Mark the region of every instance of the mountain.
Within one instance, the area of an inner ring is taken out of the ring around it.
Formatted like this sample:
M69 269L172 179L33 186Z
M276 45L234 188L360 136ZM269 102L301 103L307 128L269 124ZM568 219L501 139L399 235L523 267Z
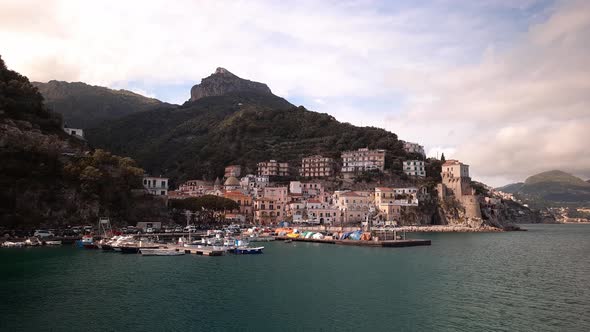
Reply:
M172 105L125 90L115 90L104 87L94 86L79 82L74 82L70 83L61 81L52 80L47 83L31 82L39 91L43 96L47 106L56 112L62 114L64 120L67 126L86 129L93 127L106 120L112 120L130 114L165 107L172 107Z
M131 222L144 219L147 215L158 214L151 208L157 206L150 197L134 194L133 189L142 189L141 178L144 172L129 158L118 157L101 150L90 151L86 142L66 134L62 129L61 117L46 107L42 96L27 78L7 68L0 56L0 161L0 229L23 229L44 226L50 227L68 224L94 224L100 216L110 216L114 222L125 220Z
M190 101L195 101L204 97L221 96L233 93L253 93L271 95L272 93L269 87L265 84L240 78L224 68L219 67L213 74L206 78L202 79L201 83L196 85L191 88L191 96Z
M523 182L519 182L517 183L509 184L502 187L499 187L495 189L508 193L512 193L513 194L518 192L524 185L524 183Z
M164 174L176 180L205 177L211 179L223 175L224 165L241 164L247 172L255 172L257 162L272 159L289 162L294 166L299 164L302 157L317 154L339 159L341 151L366 147L387 149L386 168L401 169L401 160L407 156L395 134L379 128L359 127L340 122L330 115L310 111L301 106L297 107L265 90L236 91L231 89L215 90L223 95L200 97L193 101L189 101L177 108L136 113L123 118L106 122L99 127L86 131L87 140L95 146L107 149L116 153L131 156L152 174ZM203 80L230 75L227 71L218 69L217 73Z
M527 178L524 183L519 183L506 186L498 189L500 190L513 193L524 200L536 206L560 206L564 204L569 204L590 203L590 183L568 173L558 170L553 170L534 175Z

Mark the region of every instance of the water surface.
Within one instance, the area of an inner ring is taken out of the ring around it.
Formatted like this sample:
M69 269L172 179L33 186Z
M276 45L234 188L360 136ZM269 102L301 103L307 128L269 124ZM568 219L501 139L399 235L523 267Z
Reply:
M84 250L71 247L0 249L0 331L173 331L225 330L286 331L339 330L410 331L590 331L590 225L526 225L528 232L465 234L420 234L414 236L432 239L432 246L407 248L370 248L302 243L265 243L266 249L264 255L211 257L189 255L174 257L146 257Z

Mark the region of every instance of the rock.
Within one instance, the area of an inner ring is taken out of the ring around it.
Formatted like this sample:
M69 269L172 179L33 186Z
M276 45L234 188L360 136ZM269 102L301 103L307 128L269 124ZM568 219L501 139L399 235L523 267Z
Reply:
M243 92L265 94L273 95L270 89L266 84L243 79L237 76L222 67L216 69L215 73L206 78L202 79L201 83L192 87L190 101L195 101L204 97L225 95L231 93Z

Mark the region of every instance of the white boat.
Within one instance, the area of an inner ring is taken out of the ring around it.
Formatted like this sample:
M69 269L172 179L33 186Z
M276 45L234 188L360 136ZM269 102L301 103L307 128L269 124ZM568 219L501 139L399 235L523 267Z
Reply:
M41 246L42 244L42 243L39 239L35 237L30 237L32 238L29 238L24 242L26 246Z
M186 254L182 251L177 251L174 249L161 249L163 248L158 249L146 248L141 248L140 251L141 255L146 256L178 256Z
M62 241L58 240L54 240L56 241L45 241L45 245L62 245Z
M21 247L25 246L25 242L15 242L5 241L7 242L3 242L1 246L4 248L10 248Z

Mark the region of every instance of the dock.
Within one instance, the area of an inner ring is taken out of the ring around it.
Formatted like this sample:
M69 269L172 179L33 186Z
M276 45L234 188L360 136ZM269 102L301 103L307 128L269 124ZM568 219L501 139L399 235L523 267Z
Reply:
M164 247L168 249L172 249L174 250L183 252L187 254L193 254L203 256L220 256L224 255L225 250L221 249L209 248L205 247L199 248L195 246L191 247L186 247L179 245L165 245Z
M355 246L382 247L402 247L425 246L431 246L431 240L419 239L391 240L374 241L374 240L365 241L359 240L346 240L324 239L298 238L291 238L284 236L276 237L277 240L289 240L301 242L309 242L318 243L333 244Z

